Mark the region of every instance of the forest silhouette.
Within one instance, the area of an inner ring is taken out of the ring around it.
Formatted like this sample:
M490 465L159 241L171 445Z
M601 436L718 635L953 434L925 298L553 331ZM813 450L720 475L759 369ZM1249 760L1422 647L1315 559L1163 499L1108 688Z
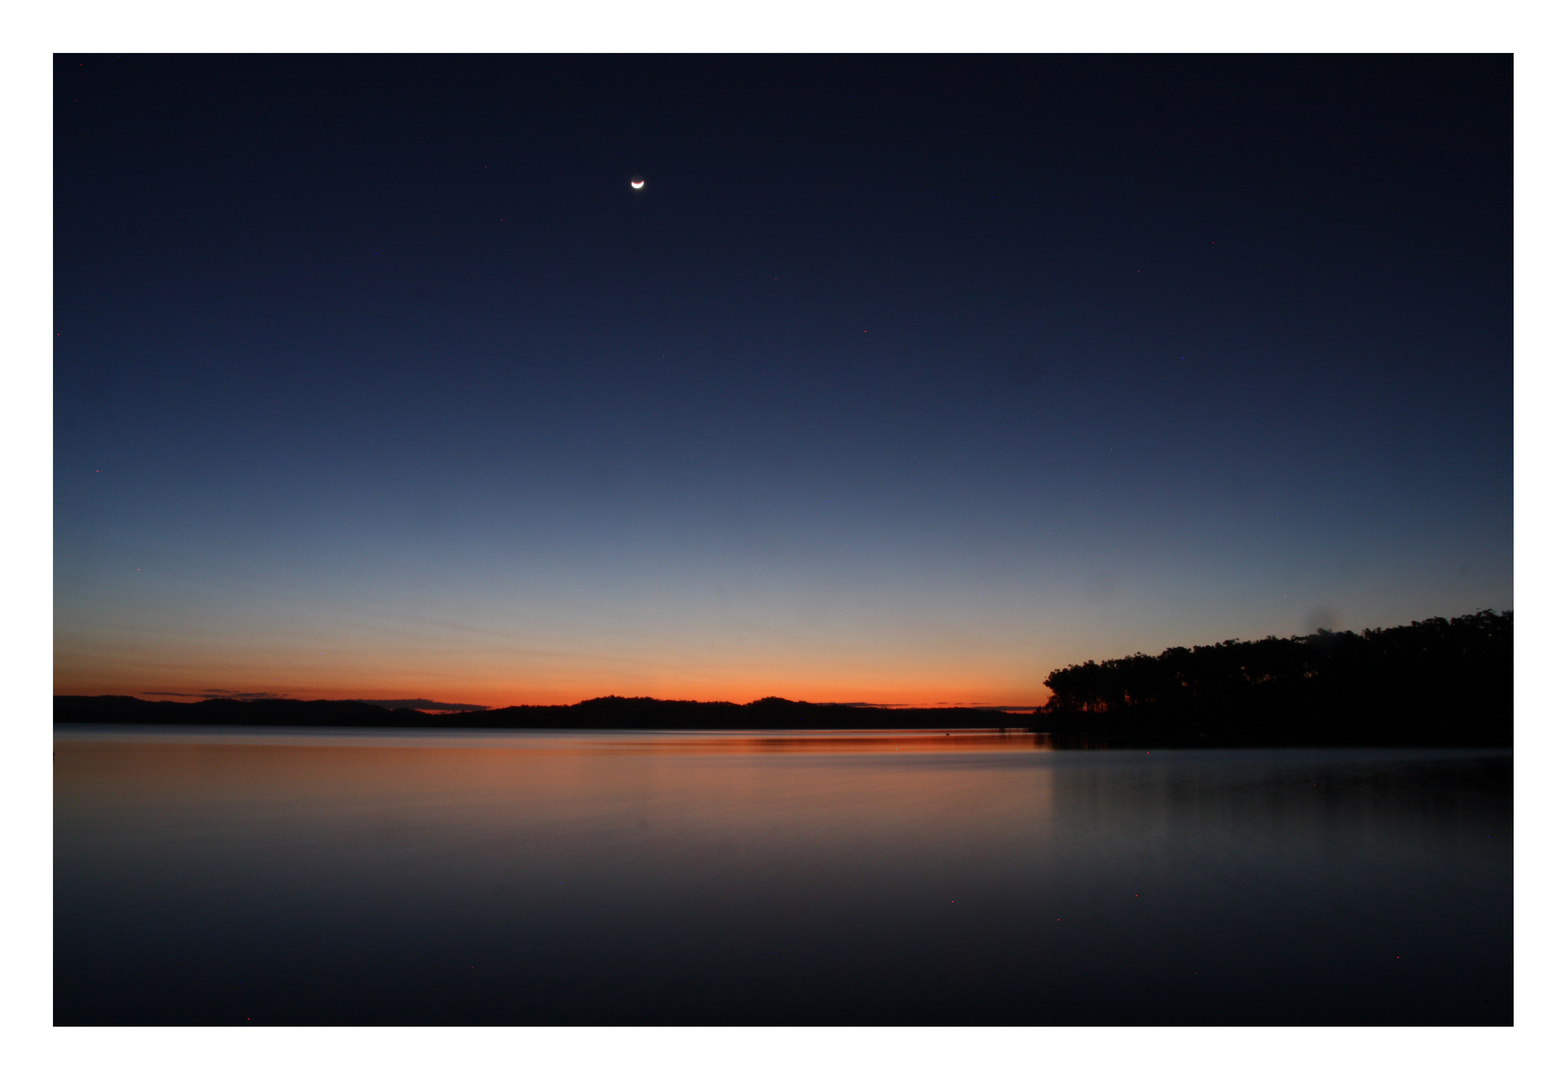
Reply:
M1350 632L1318 631L1309 635L1166 649L1155 657L1141 653L1102 662L1091 661L1052 671L1045 681L1053 696L1035 715L1035 727L1056 733L1161 742L1266 745L1286 743L1469 745L1511 746L1513 737L1513 614L1488 610L1452 619L1432 618L1397 627Z
M151 701L129 696L56 696L53 719L63 723L569 730L975 729L1026 726L1054 747L1178 745L1513 745L1513 613L1488 610L1452 619L1434 618L1392 628L1216 643L1078 664L1052 671L1043 682L1053 696L1030 716L977 708L903 708L800 702L772 696L745 704L608 696L560 706L523 706L438 714L359 701L215 698L196 702Z

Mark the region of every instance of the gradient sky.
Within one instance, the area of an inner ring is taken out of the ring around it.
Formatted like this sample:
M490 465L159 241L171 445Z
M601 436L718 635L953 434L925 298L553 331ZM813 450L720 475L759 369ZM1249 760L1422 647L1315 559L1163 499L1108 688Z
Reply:
M55 688L57 693L249 693L546 705L611 693L744 701L769 694L820 701L1038 705L1052 667L1171 645L1389 624L1513 605L1512 64L1510 57L302 57L142 57L57 56L55 70Z

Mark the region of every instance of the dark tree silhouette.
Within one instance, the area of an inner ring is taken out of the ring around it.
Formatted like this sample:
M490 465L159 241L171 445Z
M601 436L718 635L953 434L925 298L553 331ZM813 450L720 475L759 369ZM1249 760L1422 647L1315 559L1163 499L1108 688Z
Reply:
M1398 627L1350 632L1320 630L1310 635L1167 649L1156 657L1140 653L1109 661L1092 661L1052 671L1045 681L1053 696L1035 717L1040 730L1221 742L1270 743L1282 742L1512 745L1512 613L1488 610L1453 619L1433 618Z

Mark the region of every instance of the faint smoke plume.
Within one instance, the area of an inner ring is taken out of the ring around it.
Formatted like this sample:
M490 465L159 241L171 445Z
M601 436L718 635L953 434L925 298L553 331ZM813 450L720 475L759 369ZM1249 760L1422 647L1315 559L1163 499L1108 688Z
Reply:
M1333 630L1338 628L1339 619L1335 609L1326 605L1318 605L1308 610L1302 625L1302 631L1308 635L1320 629Z

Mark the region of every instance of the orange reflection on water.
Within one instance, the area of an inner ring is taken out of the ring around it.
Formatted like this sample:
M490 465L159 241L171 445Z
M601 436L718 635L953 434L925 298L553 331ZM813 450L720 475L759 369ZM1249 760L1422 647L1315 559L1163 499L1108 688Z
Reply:
M62 895L116 897L111 910L160 910L189 901L202 910L249 913L259 920L353 924L366 911L401 926L422 926L430 911L443 926L483 924L504 937L530 928L592 926L595 939L632 920L652 928L722 924L740 911L759 926L791 925L831 901L837 922L874 928L887 895L924 897L927 919L952 920L954 898L968 911L986 877L1047 840L1055 806L1053 769L994 767L1030 757L1033 736L997 733L545 733L424 737L402 733L334 735L208 731L57 734L54 768L56 872Z
M753 753L907 753L995 751L1050 749L1049 736L1028 732L987 729L934 732L923 730L895 731L754 733L695 735L678 738L618 738L596 746L582 746L575 752L744 754Z

